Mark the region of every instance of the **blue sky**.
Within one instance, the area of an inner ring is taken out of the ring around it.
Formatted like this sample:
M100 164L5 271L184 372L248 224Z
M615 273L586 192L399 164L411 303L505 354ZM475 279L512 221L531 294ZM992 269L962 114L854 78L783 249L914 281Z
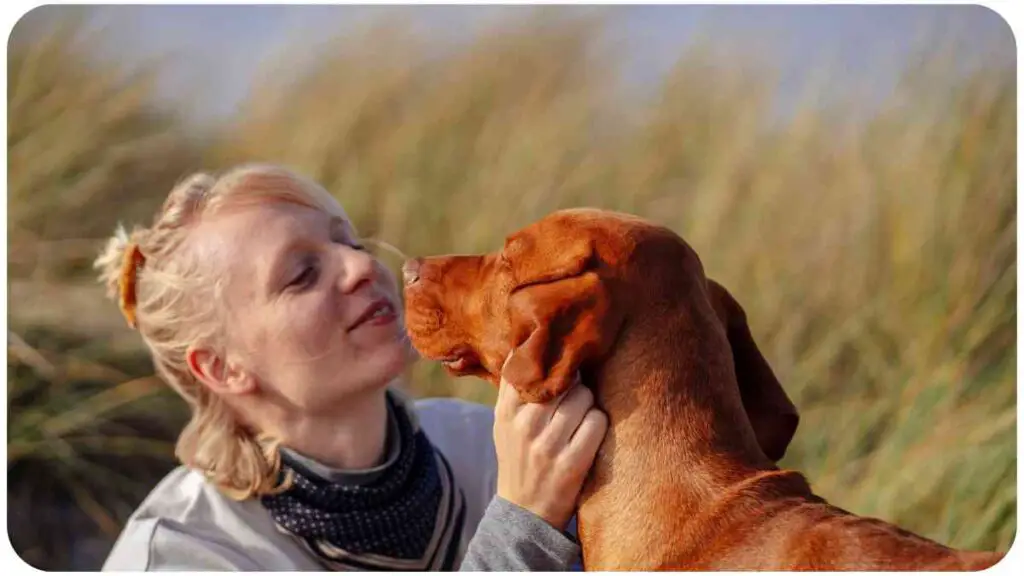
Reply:
M824 57L845 85L833 87L839 90L868 86L884 92L921 31L931 27L959 33L970 40L956 56L966 64L981 57L1013 61L1016 48L1010 28L999 15L982 6L786 5L770 6L684 5L610 6L612 18L608 33L625 50L627 77L640 85L658 79L673 63L696 33L715 35L744 50L765 50L756 38L773 37L773 56L787 75L783 89L795 89ZM312 51L317 42L355 30L361 24L390 10L401 12L432 38L455 41L480 30L482 26L530 8L519 6L411 6L243 5L227 6L179 5L127 6L107 5L97 9L97 20L107 25L109 54L128 61L165 55L169 65L161 83L162 96L192 107L201 118L224 117L245 95L263 60L282 48ZM49 5L28 15L31 19L69 8Z

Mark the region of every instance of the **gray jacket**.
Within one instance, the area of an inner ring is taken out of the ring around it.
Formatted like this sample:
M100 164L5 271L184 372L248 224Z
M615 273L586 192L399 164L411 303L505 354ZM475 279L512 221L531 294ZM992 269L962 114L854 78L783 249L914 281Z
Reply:
M179 466L156 487L131 516L104 565L103 570L159 571L166 570L213 571L324 571L314 555L291 536L278 530L267 510L257 500L238 502L224 496L198 473ZM579 547L574 540L526 510L496 496L496 461L492 439L493 411L486 406L453 399L427 399L413 403L417 421L437 448L445 455L466 498L466 520L463 529L459 566L462 571L561 571L571 569L579 559Z

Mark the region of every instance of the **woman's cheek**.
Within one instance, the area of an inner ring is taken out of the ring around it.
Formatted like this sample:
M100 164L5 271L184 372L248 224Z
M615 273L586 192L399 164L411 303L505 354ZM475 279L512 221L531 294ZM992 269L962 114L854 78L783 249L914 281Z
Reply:
M393 273L379 261L374 262L377 278L379 285L386 291L389 296L397 302L400 296L397 280Z
M287 306L280 310L277 320L279 328L277 335L285 340L293 342L301 349L311 353L315 352L314 348L323 345L324 310L320 298L304 298L292 302Z
M333 293L320 295L312 300L310 307L306 314L306 321L310 329L312 337L321 342L333 339L335 333L343 329L341 317L337 300Z

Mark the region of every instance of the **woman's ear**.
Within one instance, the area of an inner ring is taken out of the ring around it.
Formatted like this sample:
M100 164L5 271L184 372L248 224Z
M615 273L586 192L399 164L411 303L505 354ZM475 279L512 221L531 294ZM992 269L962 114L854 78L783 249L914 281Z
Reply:
M251 393L255 388L255 383L249 374L234 363L224 360L220 355L210 348L201 346L190 346L186 352L186 362L192 375L200 382L213 392L219 395L239 395Z

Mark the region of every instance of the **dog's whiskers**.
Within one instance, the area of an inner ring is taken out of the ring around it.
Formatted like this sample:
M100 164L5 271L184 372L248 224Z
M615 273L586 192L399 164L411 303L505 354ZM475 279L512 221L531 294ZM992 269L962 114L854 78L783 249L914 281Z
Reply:
M373 238L364 238L363 240L387 251L405 260L409 259L410 257L398 248L385 241Z

